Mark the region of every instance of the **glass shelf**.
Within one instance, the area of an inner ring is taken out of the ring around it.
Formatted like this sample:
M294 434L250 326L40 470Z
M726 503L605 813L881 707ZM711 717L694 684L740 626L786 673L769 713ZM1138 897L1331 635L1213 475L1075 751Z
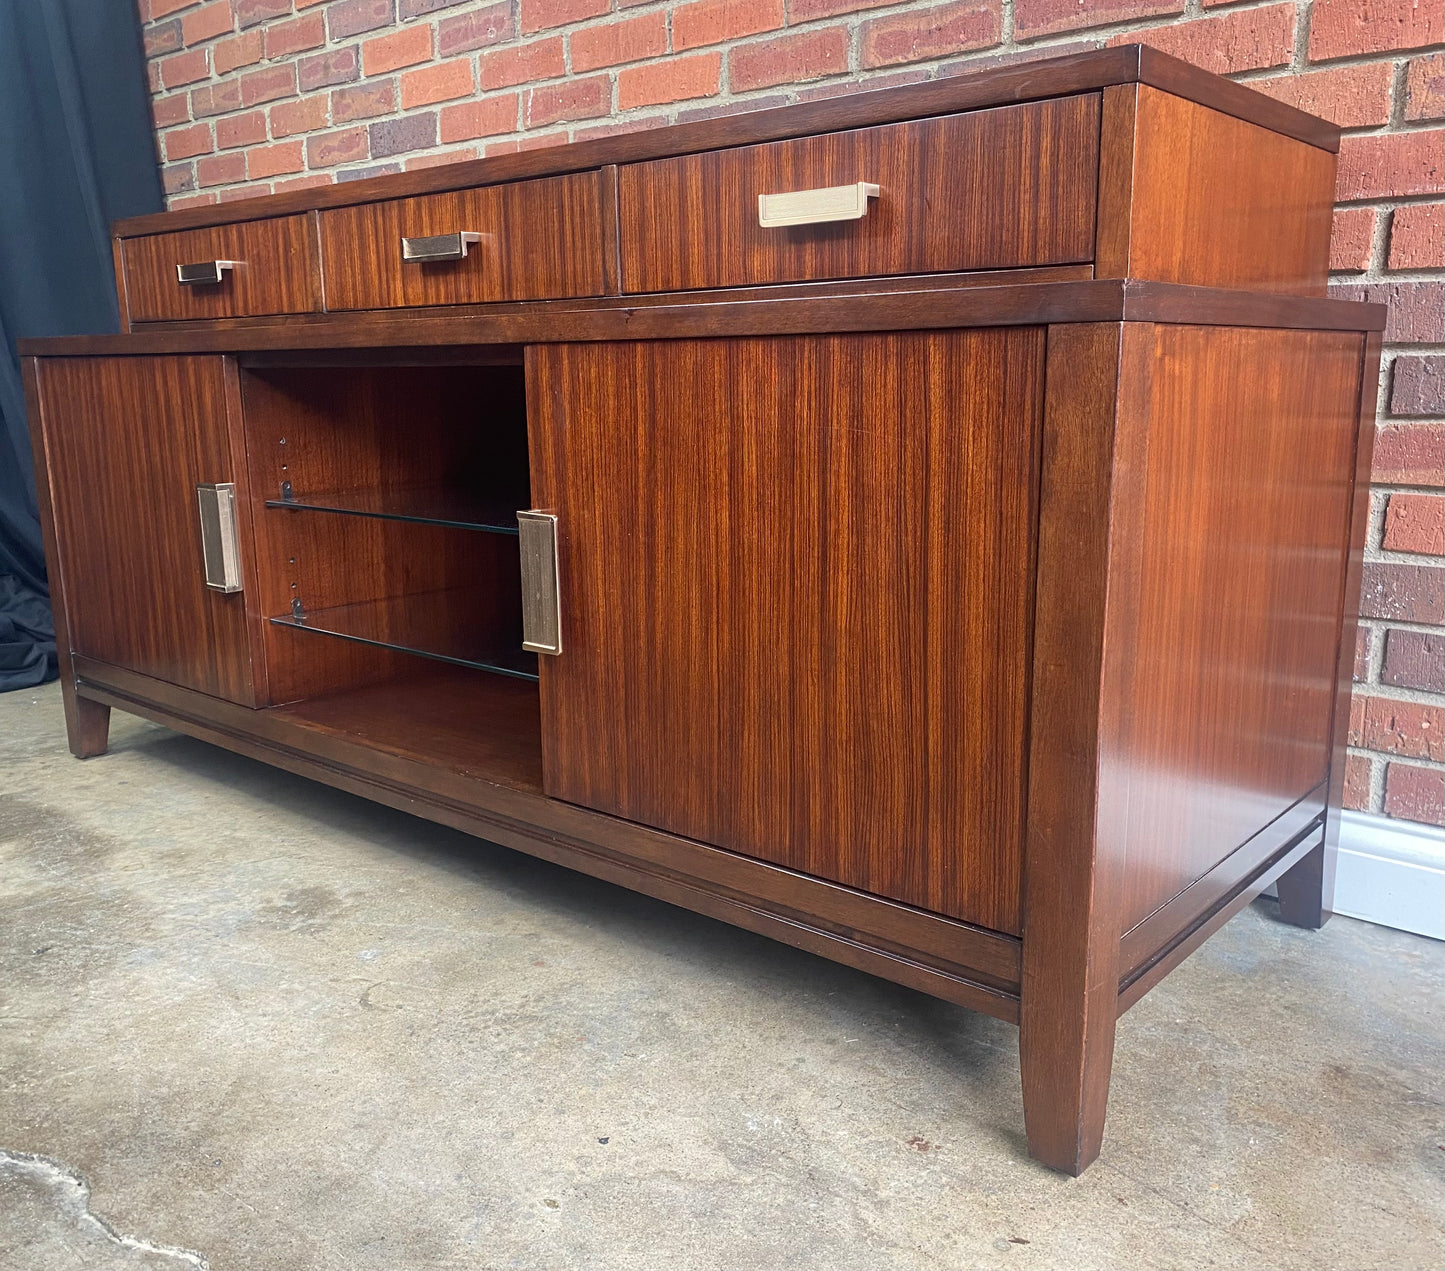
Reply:
M469 611L475 607L469 598L454 592L434 592L398 598L370 601L307 612L300 616L287 615L269 618L272 624L389 649L439 661L533 681L538 681L537 655L518 648L482 647L467 631Z
M265 507L298 511L322 512L393 520L517 536L516 507L526 505L525 497L514 504L494 503L467 498L456 491L442 487L387 489L373 488L319 493L266 500Z

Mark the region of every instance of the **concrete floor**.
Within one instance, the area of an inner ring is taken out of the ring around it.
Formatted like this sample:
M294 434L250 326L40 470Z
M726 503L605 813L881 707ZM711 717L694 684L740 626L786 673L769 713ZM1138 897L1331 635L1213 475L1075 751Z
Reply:
M1015 1029L759 938L372 805L117 713L109 756L80 764L65 753L58 692L0 694L0 1267L11 1270L395 1271L492 1268L819 1271L1145 1268L1439 1268L1445 1264L1445 950L1438 944L1339 918L1316 934L1278 924L1266 901L1247 911L1121 1021L1104 1157L1079 1181L1034 1166L1023 1152Z

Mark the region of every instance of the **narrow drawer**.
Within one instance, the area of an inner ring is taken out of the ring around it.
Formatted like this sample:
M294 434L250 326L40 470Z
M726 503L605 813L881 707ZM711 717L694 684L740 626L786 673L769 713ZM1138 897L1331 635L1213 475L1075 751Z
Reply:
M327 308L331 311L592 296L604 293L601 173L586 173L379 202L321 212L320 233ZM410 240L412 259L404 259L404 240Z
M624 292L651 292L856 277L1082 263L1093 259L1100 120L1100 95L1092 93L948 116L629 165L619 175L620 253ZM810 190L814 196L769 201L771 228L760 224L759 195L799 195Z
M320 308L320 286L314 237L308 213L221 225L185 231L122 239L122 257L129 312L133 321L210 319L309 312ZM215 275L216 282L182 283L177 273L180 266L189 274Z

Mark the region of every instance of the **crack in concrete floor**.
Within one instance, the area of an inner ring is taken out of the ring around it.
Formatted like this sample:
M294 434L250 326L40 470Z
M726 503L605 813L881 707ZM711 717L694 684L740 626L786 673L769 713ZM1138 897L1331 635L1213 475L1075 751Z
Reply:
M90 1208L90 1186L74 1169L45 1157L0 1149L0 1261L17 1271L61 1265L66 1262L95 1271L210 1271L210 1262L196 1252L163 1245L118 1232Z

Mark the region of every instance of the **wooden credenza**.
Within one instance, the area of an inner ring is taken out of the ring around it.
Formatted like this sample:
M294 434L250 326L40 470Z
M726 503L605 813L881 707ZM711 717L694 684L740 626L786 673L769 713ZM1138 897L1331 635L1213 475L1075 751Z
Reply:
M1019 1023L1029 1151L1076 1174L1100 1151L1116 1018L1272 880L1289 921L1316 926L1329 916L1382 309L1324 298L1337 134L1330 125L1146 49L1131 47L328 188L131 220L114 227L124 334L27 342L24 352L72 751L101 754L112 707Z

